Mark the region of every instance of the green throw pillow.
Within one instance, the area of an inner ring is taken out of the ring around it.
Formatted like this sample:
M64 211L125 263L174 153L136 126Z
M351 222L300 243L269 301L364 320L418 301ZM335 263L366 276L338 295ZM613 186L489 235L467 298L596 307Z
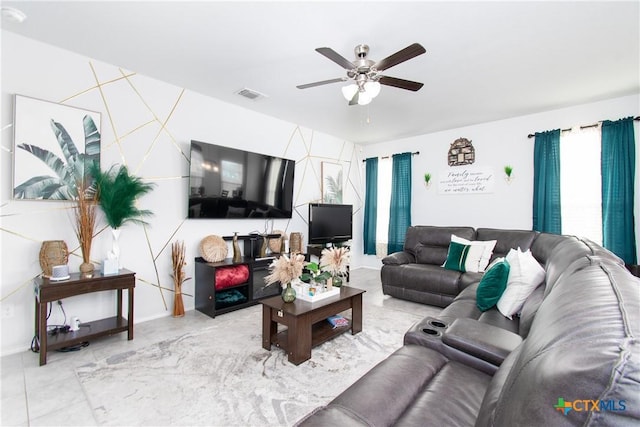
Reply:
M499 261L494 263L484 274L478 286L476 294L476 303L479 309L484 312L496 305L506 288L509 274L510 267L507 261L503 258Z
M445 269L463 272L479 272L479 264L483 250L483 247L476 245L467 245L451 241L446 260L443 266Z
M470 246L457 243L451 242L449 247L446 261L444 267L446 269L465 272L465 262Z

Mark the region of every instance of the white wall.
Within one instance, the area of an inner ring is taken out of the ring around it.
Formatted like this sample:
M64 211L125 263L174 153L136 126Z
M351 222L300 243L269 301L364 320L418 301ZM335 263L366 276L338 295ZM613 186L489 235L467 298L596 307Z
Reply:
M361 207L360 156L356 146L351 143L232 105L83 56L3 31L2 44L0 234L2 333L1 354L28 349L34 330L34 302L32 280L41 273L38 256L42 240L65 240L72 253L69 263L70 271L77 271L81 260L70 217L69 205L61 202L12 200L13 116L13 95L18 94L100 112L102 116L101 162L104 169L115 163L125 163L134 174L156 184L155 189L139 201L140 207L155 212L148 226L125 225L120 239L121 261L124 267L136 272L135 322L171 315L173 306L173 284L171 278L171 242L184 239L187 250L187 277L193 277L193 258L199 255L198 244L208 234L227 235L265 230L264 220L186 220L189 165L189 144L191 139L284 157L296 160L294 197L295 211L291 220L275 220L274 229L307 233L307 203L320 200L321 161L341 162L348 180L345 184L344 203L353 203L356 213ZM114 315L115 308L113 292L72 297L64 301L67 316L78 316L83 322ZM94 239L91 257L96 264L105 258L111 244L110 234L105 230ZM193 309L194 280L189 280L183 287L185 308ZM49 324L62 323L63 317L55 306ZM353 252L361 252L361 239L355 239ZM360 217L355 215L354 230L361 230Z
M563 129L589 124L608 119L613 120L630 116L637 116L640 112L640 96L634 95L594 103L439 132L390 142L363 146L363 158L393 154L408 151L419 151L421 155L413 156L412 173L412 224L417 225L466 225L476 227L488 227L522 229L532 229L533 155L534 140L526 137L531 133L559 128ZM438 176L447 171L464 169L464 166L448 167L447 154L451 143L462 137L471 140L477 156L473 167L491 168L495 173L495 191L489 194L450 195L438 194ZM640 170L636 165L636 240L640 249ZM362 265L380 268L381 262L374 256L363 256ZM504 178L503 167L508 164L514 167L513 180L509 185ZM427 190L423 184L423 176L426 171L432 174L432 184ZM636 121L636 157L640 160L640 150L638 143L640 127Z

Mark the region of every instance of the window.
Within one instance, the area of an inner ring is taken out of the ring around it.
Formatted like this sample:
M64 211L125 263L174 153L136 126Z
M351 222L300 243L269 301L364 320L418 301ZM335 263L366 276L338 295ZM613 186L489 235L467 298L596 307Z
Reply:
M391 193L392 175L392 162L391 158L380 158L378 162L378 188L377 211L376 238L376 256L380 258L387 255L387 251L389 228L389 220Z
M584 237L602 245L601 163L601 137L600 126L583 129L579 129L561 133L560 142L560 173L562 233Z

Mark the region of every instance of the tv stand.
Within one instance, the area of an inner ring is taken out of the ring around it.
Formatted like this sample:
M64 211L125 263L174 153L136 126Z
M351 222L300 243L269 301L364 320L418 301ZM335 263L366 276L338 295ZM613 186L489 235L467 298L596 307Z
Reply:
M269 273L268 269L274 258L270 257L259 259L244 257L238 262L234 262L232 258L228 258L220 262L211 263L207 262L199 256L195 261L195 309L213 318L217 315L226 313L254 305L264 298L279 295L282 288L277 284L273 284L267 287L265 286L264 277ZM216 269L236 266L245 264L249 270L249 276L247 281L221 290L215 290ZM235 301L222 297L230 292L240 297Z

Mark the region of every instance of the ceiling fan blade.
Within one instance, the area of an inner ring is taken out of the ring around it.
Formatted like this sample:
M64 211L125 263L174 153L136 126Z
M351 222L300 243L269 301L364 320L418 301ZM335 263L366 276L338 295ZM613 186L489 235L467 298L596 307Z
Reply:
M329 59L341 66L347 70L351 70L357 67L350 61L345 58L332 49L328 47L322 47L320 48L316 48L315 50Z
M399 64L403 62L413 58L426 52L425 48L418 43L415 43L383 59L374 65L374 66L378 71L382 71L389 68Z
M423 83L396 78L395 77L381 76L378 83L385 85L413 91L417 91L421 89L423 85Z
M299 89L304 89L317 86L334 83L338 82L342 82L347 80L346 76L345 78L336 78L328 80L320 81L301 85L295 86Z

